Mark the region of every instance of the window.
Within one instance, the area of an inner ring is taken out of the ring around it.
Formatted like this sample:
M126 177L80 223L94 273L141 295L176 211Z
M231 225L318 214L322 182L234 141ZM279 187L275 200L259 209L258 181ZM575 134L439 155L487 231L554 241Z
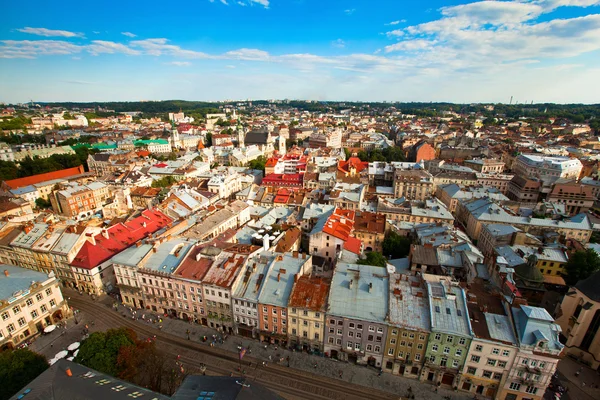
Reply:
M399 332L395 329L393 329L391 334L394 336L396 336L398 333Z
M467 372L468 374L475 375L477 370L475 367L468 367Z
M358 330L362 330L363 329L363 325L361 324L357 324L357 328Z
M450 352L450 348L448 347L444 347L443 353L445 354L449 354Z
M498 367L503 368L505 368L507 364L505 361L499 361L498 363Z
M492 372L490 371L484 370L483 373L483 377L488 378L488 379L492 377Z
M523 358L525 359L522 359L521 364L526 365L527 365L529 360L527 358Z
M447 364L447 359L446 357L442 357L440 361L440 366L445 367Z
M336 345L341 346L342 342L341 338L337 338L336 341Z
M342 335L342 329L337 329L337 335Z
M315 312L315 316L316 318L320 318L320 313L319 312Z
M374 351L377 353L381 352L381 347L377 345L374 347Z
M391 338L390 340L390 344L394 345L396 344L396 340L395 338Z
M1 314L2 318L2 320L7 320L10 316L8 312L5 312Z
M26 323L26 322L25 318L22 317L18 319L19 326L21 327L25 325Z
M32 318L34 319L38 317L38 313L37 310L33 310L31 313Z
M417 346L418 351L419 350L422 350L423 348L423 344L421 343L420 342Z
M476 345L475 350L479 352L481 352L483 350L483 346L481 345Z
M431 355L430 357L430 361L431 363L435 363L436 357L435 355Z
M331 325L335 325L335 320L332 319L329 321Z
M355 343L354 349L356 350L354 351L360 351L360 343Z
M36 300L39 301L40 301L44 298L43 297L42 293L38 293L36 296Z
M368 332L374 332L375 330L373 326L369 326L368 330L370 331Z
M368 344L366 348L367 351L372 351L372 347L374 347L370 344Z
M415 361L420 361L421 357L421 354L417 353L414 357Z
M45 292L47 296L50 296L52 294L52 290L51 288L47 288Z
M493 374L493 379L497 380L501 380L502 376L502 373L499 373L497 372Z
M496 348L493 348L492 350L492 354L497 355L500 353L500 349Z
M12 310L15 315L19 314L20 312L21 311L19 306L14 306Z
M508 350L503 350L502 352L502 356L507 357L511 354L510 353Z
M438 350L438 345L436 344L435 343L432 347L432 351L433 351L437 352Z
M404 356L404 355L403 351L399 351L398 354L397 358L398 357L399 358L403 358Z
M452 360L452 367L454 368L458 368L459 363L458 360Z
M406 340L405 342L404 340L400 342L401 347L402 346L406 346Z
M424 341L425 340L425 336L423 335L419 335L419 340Z
M272 311L273 315L277 315L277 309L272 309Z
M266 313L268 312L267 307L263 307L263 312Z
M478 363L480 361L480 357L478 356L472 355L471 360L473 362Z
M32 306L33 304L33 300L30 298L29 297L26 301L26 305L28 306Z
M48 310L47 309L46 305L41 305L40 308L41 312L44 313Z
M447 335L446 341L449 343L453 342L453 336L449 335L448 337Z
M10 324L7 326L7 330L9 334L15 331L15 327L14 324Z
M328 343L331 344L335 343L334 342L334 338L333 337L329 337L328 339Z
M315 328L320 328L320 323L319 322L315 322L314 324Z
M436 333L434 338L439 341L441 338L441 334L437 333Z
M545 362L540 362L539 364L539 368L542 369L545 367Z
M351 350L352 350L353 346L353 342L347 342L347 348Z
M462 349L457 349L455 353L455 356L462 356Z
M377 333L383 333L383 328L382 327L378 327L377 329Z
M360 332L356 332L355 336L357 339L361 339L362 335Z
M537 387L533 386L527 386L526 391L527 393L532 394L536 394L538 389Z
M497 361L493 359L488 359L487 361L487 365L492 366L496 366Z
M348 331L348 336L350 337L354 337L354 332L352 331Z
M355 328L355 324L353 323L349 323L349 328L354 329Z
M460 338L459 341L459 345L465 345L466 341L466 339L464 338Z

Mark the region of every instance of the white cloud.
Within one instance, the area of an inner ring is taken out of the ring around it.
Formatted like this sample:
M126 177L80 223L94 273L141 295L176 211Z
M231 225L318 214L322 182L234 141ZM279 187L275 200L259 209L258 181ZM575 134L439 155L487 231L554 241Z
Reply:
M180 67L191 66L192 64L191 62L185 61L173 61L166 64L177 66Z
M264 6L266 8L268 8L270 3L269 0L248 0L252 3L255 3Z
M247 4L241 1L238 1L237 4L244 7L248 5Z
M348 15L351 15L357 10L353 8L354 9L346 9L345 8L344 13Z
M128 37L133 38L137 37L137 35L130 32L121 32L121 34Z
M69 42L53 40L39 40L33 41L25 40L21 41L11 40L2 40L0 47L0 58L35 58L39 56L64 55L69 55L81 52L85 48L82 46L76 45Z
M111 54L120 53L130 55L140 55L141 53L137 50L131 48L123 44L109 41L94 40L86 48L92 55L107 54Z
M405 23L407 21L404 19L399 20L393 21L384 25L391 26L397 25L401 23Z
M66 38L75 37L83 37L83 33L78 33L62 30L53 30L45 28L40 28L24 27L26 28L17 29L17 31L25 33L48 37L68 37Z
M212 57L204 53L195 51L182 49L181 47L174 45L167 44L168 40L164 38L151 38L153 39L136 40L129 43L130 47L137 49L143 54L155 56L167 55L184 58L209 58Z
M340 39L338 39L336 40L331 42L331 46L337 48L344 48L346 44L344 40Z
M227 1L228 0L220 0L221 3L225 5L229 5Z

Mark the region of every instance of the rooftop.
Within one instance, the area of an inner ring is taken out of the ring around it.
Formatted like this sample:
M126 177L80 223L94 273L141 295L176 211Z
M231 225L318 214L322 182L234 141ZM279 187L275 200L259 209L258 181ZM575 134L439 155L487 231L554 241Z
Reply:
M457 285L457 283L452 281L450 277L426 274L422 275L426 282L430 309L432 330L442 332L464 336L472 336L472 328L470 323L468 314L465 294L464 290Z
M388 321L395 326L417 330L430 331L430 321L429 308L426 296L426 291L421 281L417 277L395 273L390 275L389 308Z
M327 300L330 288L330 283L323 278L317 277L301 276L296 280L289 299L288 307L292 307L317 311L326 312Z
M385 321L388 306L389 278L385 268L365 265L351 264L340 262L336 267L334 272L330 290L328 314L361 320L381 323Z
M39 174L27 177L4 181L5 184L14 189L25 186L27 186L47 181L59 179L64 179L76 175L84 173L83 166L80 166L61 170L47 173Z
M287 307L289 299L294 283L294 278L296 274L303 274L308 272L312 267L312 258L304 254L299 254L295 257L289 253L284 254L278 254L270 266L261 288L259 296L259 302L265 304L281 307Z
M37 282L41 283L51 278L48 275L44 273L32 270L5 264L0 264L0 300L6 300L10 301L10 298L21 292L28 290L33 282ZM9 276L5 276L7 272Z

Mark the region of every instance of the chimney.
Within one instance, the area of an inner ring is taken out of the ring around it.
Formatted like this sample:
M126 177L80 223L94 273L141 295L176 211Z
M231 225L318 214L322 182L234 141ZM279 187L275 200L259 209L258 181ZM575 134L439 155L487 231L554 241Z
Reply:
M350 280L349 283L349 289L352 289L353 285L353 280Z
M294 251L293 253L293 257L296 258L298 258L298 251Z
M102 229L102 235L107 239L109 239L109 234L107 229Z
M277 276L277 281L280 282L281 273L279 272Z
M294 277L294 282L297 282L298 280L298 274L295 274Z
M33 226L34 225L27 223L29 224L27 224L22 228L24 228L24 232L27 234L32 230Z
M7 277L9 277L9 271L8 270L4 270L4 275Z
M153 253L156 253L157 251L157 247L153 247Z
M95 237L94 237L93 233L86 233L86 236L91 244L94 246L96 245Z
M147 225L145 221L143 223L142 221L142 225L145 229L147 226Z
M373 288L373 286L372 281L370 284L369 282L368 292L371 293Z
M65 372L68 377L72 377L72 370L71 372L70 368L67 368L65 371Z

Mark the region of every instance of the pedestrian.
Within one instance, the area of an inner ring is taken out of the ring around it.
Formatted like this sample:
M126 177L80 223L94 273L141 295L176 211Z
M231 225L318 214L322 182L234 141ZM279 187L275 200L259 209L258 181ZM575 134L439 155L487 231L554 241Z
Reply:
M272 355L269 355L269 361L272 361Z
M343 372L341 369L339 372L339 378L342 379L343 377Z
M313 366L315 370L317 367L317 363L313 363L315 364Z

